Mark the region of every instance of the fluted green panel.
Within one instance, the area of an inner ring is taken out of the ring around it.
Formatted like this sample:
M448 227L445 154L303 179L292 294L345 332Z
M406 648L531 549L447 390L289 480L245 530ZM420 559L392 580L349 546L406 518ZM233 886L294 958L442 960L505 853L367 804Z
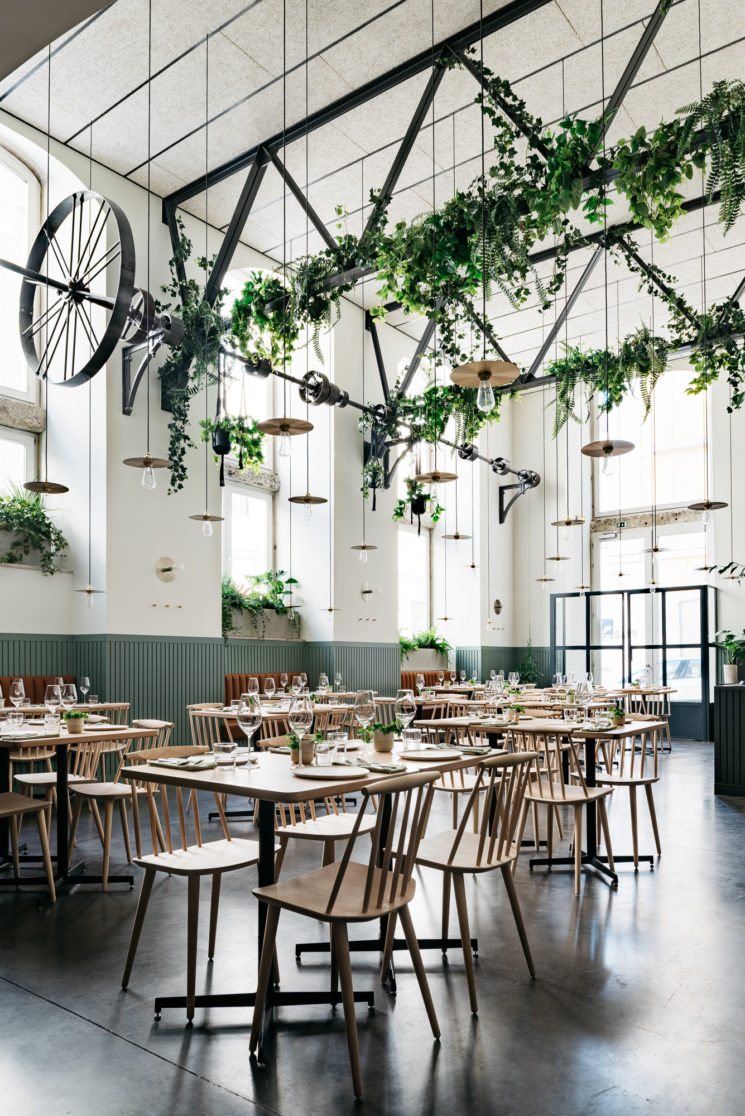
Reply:
M76 673L75 652L71 637L62 635L21 635L8 634L0 636L0 675L67 675Z
M395 695L400 685L401 657L399 644L346 643L333 643L334 671L341 671L344 686L353 689L368 687L375 690L381 695Z
M503 670L506 676L510 671L519 671L521 661L526 652L525 647L481 647L481 664L483 677L488 677L491 670ZM538 685L547 685L550 681L550 648L533 646L532 651L540 673Z
M315 686L320 672L333 675L333 643L256 640L236 640L226 639L224 645L224 673L242 673L285 672L289 674L300 671L307 673L311 686Z
M458 647L456 650L456 668L459 673L462 669L466 672L467 678L471 678L473 671L480 680L482 673L482 651L481 647Z

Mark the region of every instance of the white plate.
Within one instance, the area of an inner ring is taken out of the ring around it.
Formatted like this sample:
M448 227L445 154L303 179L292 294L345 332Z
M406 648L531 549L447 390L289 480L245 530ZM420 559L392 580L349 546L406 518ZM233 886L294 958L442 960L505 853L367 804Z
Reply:
M292 768L293 772L296 776L319 780L339 778L353 779L365 777L370 774L366 769L354 766L336 765L319 765L301 768Z
M401 752L399 757L405 760L413 760L436 761L453 759L461 757L463 753L456 749L432 748L430 749L413 749Z

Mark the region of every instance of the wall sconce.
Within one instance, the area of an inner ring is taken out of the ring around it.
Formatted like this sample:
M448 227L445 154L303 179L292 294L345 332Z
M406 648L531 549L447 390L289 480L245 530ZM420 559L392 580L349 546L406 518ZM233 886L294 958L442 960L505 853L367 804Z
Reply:
M184 565L167 556L158 559L155 565L155 571L157 578L163 582L169 583L174 581L179 573L184 571Z

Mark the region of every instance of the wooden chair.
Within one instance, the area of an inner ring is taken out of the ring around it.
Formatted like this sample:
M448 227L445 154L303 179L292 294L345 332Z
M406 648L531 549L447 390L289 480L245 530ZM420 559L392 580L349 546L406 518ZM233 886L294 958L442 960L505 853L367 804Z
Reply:
M375 720L381 724L388 725L396 721L396 714L395 712L396 698L375 698Z
M672 751L672 743L669 724L670 718L670 694L662 692L646 695L646 714L651 718L658 720L662 723L663 730L668 747L665 749L663 740L661 747L661 751Z
M513 871L519 852L516 834L523 806L525 792L534 762L539 758L535 752L488 757L479 762L479 771L460 825L421 840L416 860L417 865L436 869L443 873L443 895L442 938L448 939L450 895L451 884L454 891L465 964L471 1011L475 1014L478 1009L464 877L500 869L530 974L534 979L535 970L513 878ZM477 832L465 832L469 813L479 814L479 798L483 791L485 795ZM384 971L391 958L383 958Z
M289 842L293 839L319 842L323 843L322 865L332 864L335 859L335 842L342 840L348 840L354 830L361 834L372 832L377 822L374 815L363 820L358 827L356 814L347 813L345 796L327 796L320 800L294 804L278 803L279 819L276 832L280 847L275 862L275 879L279 876ZM323 806L323 812L319 811L318 806Z
M605 802L605 798L613 792L611 787L588 787L580 766L575 745L570 737L544 732L529 732L518 729L509 729L509 737L513 750L538 752L539 758L526 790L518 839L521 843L529 804L548 807L547 849L548 857L552 857L552 818L559 806L572 807L574 814L573 841L575 876L575 894L579 895L582 863L582 819L584 809L589 802L595 802L605 841L610 869L615 871ZM569 782L565 781L562 752L567 753Z
M658 762L658 749L661 745L661 737L666 724L660 719L658 727L640 732L640 748L636 747L636 737L620 741L610 741L610 747L604 747L600 753L605 770L599 768L596 777L596 785L613 789L626 787L629 791L633 854L635 869L639 867L637 809L637 788L644 788L657 852L661 856L661 846L653 794L653 785L659 781ZM649 720L648 716L638 715L640 720Z
M222 840L202 842L198 807L193 810L193 841L188 835L182 788L177 786L169 797L167 785L147 782L146 791L151 828L153 853L135 858L134 863L144 869L145 874L139 898L122 980L122 988L127 988L156 874L160 872L188 878L187 923L187 1020L190 1025L194 1015L198 918L200 879L207 874L212 881L208 952L209 961L214 957L221 880L224 873L248 867L258 862L258 842L230 837L220 795L214 796L224 835ZM148 749L127 758L147 762L164 755L203 754L203 748ZM163 936L155 934L152 941L158 951L163 948ZM160 851L158 832L165 834L165 851ZM172 820L171 813L175 797L176 813ZM162 813L160 818L158 807L158 797Z
M20 873L18 838L19 834L19 822L25 815L34 814L37 825L45 873L52 902L56 902L56 893L50 852L48 835L51 819L51 800L37 800L27 795L10 792L0 793L0 819L7 820L9 824L14 873L14 877L17 887L23 882Z
M261 726L262 738L256 742L258 748L265 748L277 743L287 743L286 739L289 729L287 718L286 716L264 718Z
M347 926L349 922L365 922L397 913L402 925L434 1037L439 1038L440 1032L408 905L415 895L416 885L412 873L419 843L428 817L433 795L434 772L417 772L411 774L383 779L362 788L363 804L341 860L304 875L254 890L258 899L268 905L268 909L249 1048L252 1054L256 1051L264 1025L264 1012L273 963L274 949L280 912L288 910L329 924L332 939L331 992L336 993L340 982L355 1097L363 1094ZM371 795L377 795L387 808L378 811L371 842L371 852L366 864L351 860L353 848L364 822L365 811ZM390 806L390 824L383 831L383 820Z
M474 757L474 766L468 769L462 768L456 771L451 770L442 773L433 787L436 792L443 793L451 797L453 830L458 828L459 799L463 796L470 796L479 778L475 769L478 761ZM445 729L431 728L425 725L422 730L425 745L429 746L437 744L453 742L454 747L471 742L467 726L456 726ZM474 832L478 827L478 795L475 808L472 812ZM469 810L471 805L469 800Z
M225 714L225 718L195 716L200 710L224 708L221 703L199 703L186 706L188 716L192 743L196 747L205 747L211 750L214 744L222 741L227 733L227 739L231 741L234 739L230 726L230 714Z

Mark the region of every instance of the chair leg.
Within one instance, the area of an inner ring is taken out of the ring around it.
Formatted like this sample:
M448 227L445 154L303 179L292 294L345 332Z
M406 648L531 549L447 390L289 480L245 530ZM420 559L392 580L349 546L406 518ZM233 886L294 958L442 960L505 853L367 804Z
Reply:
M139 795L132 795L132 802L133 822L135 834L135 845L138 859L142 856L140 822L139 811Z
M508 864L502 864L501 870L518 933L531 977L535 979L536 973L525 926L512 873Z
M609 866L611 871L615 872L615 866L613 856L607 812L605 799L599 799L597 805L598 812L603 830Z
M559 838L561 840L563 840L563 830L561 822L561 818L558 806L553 806L552 808L557 827Z
M540 850L539 817L538 810L538 806L536 802L532 802L532 810L534 834L534 840L535 848L537 852Z
M210 911L209 936L208 951L208 960L212 961L214 957L216 933L220 895L222 873L217 872L212 875L212 881Z
M444 941L448 938L449 922L450 901L451 881L452 873L445 870L443 874L442 918L442 923L441 936Z
M119 799L118 803L126 855L128 864L132 863L131 848L130 838L126 810L124 799Z
M573 839L574 845L575 883L575 894L580 895L582 858L582 806L576 806L574 812L574 835Z
M75 803L69 833L69 847L72 848L76 845L76 834L82 810L83 800L81 796L75 796Z
M381 983L384 983L387 978L390 969L397 921L397 913L393 912L388 918L380 975Z
M463 872L453 872L452 879L459 924L470 1003L470 1007L473 1014L477 1014L478 1010L473 959L470 943L470 932Z
M653 789L651 784L646 784L645 790L654 837L657 853L661 856L661 845L653 796Z
M270 905L268 908L258 977L249 1047L250 1053L255 1053L263 1028L264 1016L269 982L273 966L277 928L281 908Z
M10 833L15 882L17 886L20 881L20 868L18 843L19 829L19 820L18 816L11 816L9 820L10 822Z
M333 840L328 840L323 842L322 866L327 866L333 863L335 858L335 844Z
M275 883L279 878L279 876L284 859L288 844L288 838L281 834L278 841L280 846L275 856L275 866L274 873Z
M441 1033L422 960L416 935L408 906L404 906L399 910L399 915L409 951L412 959L434 1038L439 1039Z
M97 804L94 799L90 799L89 802L102 846L105 844L104 828L101 819Z
M454 791L451 796L452 802L452 826L456 831L458 827L458 796Z
M338 997L339 985L339 981L338 968L336 960L334 945L333 927L329 923L330 960L330 991L333 997ZM381 981L385 978L381 975ZM337 1002L334 1002L334 1008Z
M113 809L114 805L113 800L110 799L105 802L105 824L103 846L102 890L107 891L111 847L113 818Z
M56 902L56 892L48 836L48 827L47 823L51 818L51 811L43 810L37 813L36 818L45 872L52 902Z
M186 1009L188 1023L192 1023L195 1007L196 961L199 901L200 877L196 874L188 876L188 896L187 903L188 907L187 922L187 978Z
M122 988L127 988L147 908L155 877L155 871L146 868L139 898L122 979Z
M632 837L632 844L634 864L637 871L639 866L638 849L637 803L636 787L630 784L629 788Z
M520 818L517 828L516 838L515 839L518 852L521 848L528 811L528 802L524 801L522 806ZM517 865L517 856L512 865L512 873L514 877Z
M355 1097L360 1098L362 1094L362 1082L355 1009L350 955L346 924L341 922L332 924L332 931L341 987L349 1056Z

